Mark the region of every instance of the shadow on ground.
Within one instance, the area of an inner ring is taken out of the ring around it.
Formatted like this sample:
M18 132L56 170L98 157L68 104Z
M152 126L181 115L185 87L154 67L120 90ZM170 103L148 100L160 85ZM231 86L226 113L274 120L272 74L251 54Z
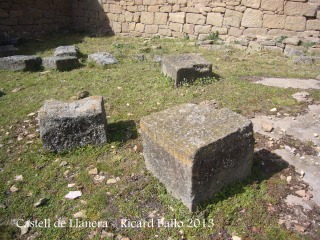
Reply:
M289 167L289 164L279 156L265 149L258 150L254 154L251 176L245 180L234 185L223 188L212 200L205 203L198 209L201 210L205 210L208 205L215 204L219 202L227 199L239 194L244 193L246 186L254 184L259 184L262 182L271 178L278 173L285 169ZM202 213L206 216L206 212Z
M109 142L124 143L130 139L136 139L138 136L138 134L135 121L131 120L127 120L129 121L121 121L113 123L108 124L108 130L109 136L108 140Z

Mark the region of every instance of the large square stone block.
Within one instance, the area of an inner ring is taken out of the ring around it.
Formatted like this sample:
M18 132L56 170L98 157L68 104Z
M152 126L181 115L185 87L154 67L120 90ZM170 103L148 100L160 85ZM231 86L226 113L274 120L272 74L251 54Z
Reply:
M251 172L254 148L253 127L251 121L238 114L227 109L214 109L209 105L184 104L161 112L152 114L141 119L140 124L144 150L144 156L147 168L164 184L169 192L175 197L179 199L192 211L196 210L198 205L209 200L222 188L226 186L237 182L246 178Z
M60 71L68 71L79 67L80 65L77 57L71 56L61 57L57 56L59 57L47 57L43 59L43 65L45 69L52 69Z
M177 87L184 83L193 83L196 79L200 78L213 77L212 70L212 64L199 55L197 54L179 54L177 55L171 55L163 57L162 62L162 71L164 75L171 77L174 80L176 88Z
M11 56L0 58L0 69L18 71L36 71L40 69L41 69L42 58L36 56L20 55L14 55L16 56Z
M104 102L102 96L93 96L77 101L68 103L56 101L47 101L39 111L40 137L46 150L56 152L61 152L68 149L89 144L95 144L99 145L104 143L107 141L107 137L106 133L107 125L106 115L104 107Z

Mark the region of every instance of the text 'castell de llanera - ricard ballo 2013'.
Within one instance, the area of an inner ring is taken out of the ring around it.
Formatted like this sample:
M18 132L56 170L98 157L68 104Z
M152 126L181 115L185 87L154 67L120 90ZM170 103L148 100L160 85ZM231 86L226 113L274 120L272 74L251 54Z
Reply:
M171 219L165 220L164 218L144 220L135 220L123 218L118 220L110 221L105 220L95 221L89 221L78 219L59 219L54 221L50 219L36 220L32 220L16 219L12 220L12 224L20 228L22 227L35 228L103 228L110 227L111 223L116 225L121 228L181 228L185 227L192 228L210 228L214 227L213 219L189 219L182 221L175 219Z

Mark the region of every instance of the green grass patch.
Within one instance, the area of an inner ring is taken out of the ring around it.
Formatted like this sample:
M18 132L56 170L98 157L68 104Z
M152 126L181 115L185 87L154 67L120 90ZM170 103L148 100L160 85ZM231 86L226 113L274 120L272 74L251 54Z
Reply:
M262 168L256 166L253 171L253 177L242 183L226 188L196 213L192 214L177 200L167 193L163 185L147 172L141 151L133 151L134 145L141 146L141 138L138 132L140 117L183 103L199 103L206 100L216 100L220 106L229 108L247 116L257 112L264 113L275 107L294 114L300 112L302 106L292 99L291 95L297 91L293 89L282 89L257 85L246 79L247 76L256 76L312 78L318 75L319 65L294 65L282 55L264 54L259 53L250 55L238 50L225 51L208 51L195 46L190 46L188 39L176 39L113 37L93 38L81 34L49 35L35 41L28 42L20 47L23 54L35 54L43 57L52 55L57 46L74 44L82 51L84 67L68 72L22 72L0 71L0 144L4 144L0 149L0 204L5 204L7 208L0 208L0 231L4 239L19 237L19 229L9 224L14 219L34 220L49 219L56 221L63 218L70 219L77 211L86 210L86 220L95 221L104 220L110 223L107 229L73 228L32 228L28 235L38 234L39 239L85 239L103 230L135 239L163 239L181 239L183 235L188 239L208 239L223 231L252 239L296 239L300 237L278 225L276 219L268 213L266 203L276 203L277 199L268 195L268 181L272 181L274 174L261 178ZM108 117L109 141L106 145L98 147L90 146L74 149L61 154L54 154L45 152L38 137L35 117L26 116L32 112L36 113L47 99L68 100L78 92L87 90L92 95L102 95L105 99L105 106ZM160 65L152 61L155 54L200 53L213 64L213 71L217 77L196 80L195 84L175 88L172 81L161 74ZM155 219L175 219L184 223L182 227L136 229L119 227L119 221L123 218L134 220L150 220L150 215L153 211ZM119 60L118 64L105 68L86 62L85 56L98 51L109 52ZM115 184L97 183L87 172L91 167L97 167L100 173L108 179L115 178L120 180ZM82 198L71 201L64 199L69 190L81 189L83 193ZM24 131L37 136L31 144L25 134L20 142L16 137ZM33 204L43 197L50 199L44 206L35 208ZM320 91L314 90L310 92L315 100L320 100ZM260 234L255 234L247 226L252 225L261 229ZM9 190L14 184L20 191L11 194ZM23 181L19 182L14 180L16 175L23 175ZM135 56L144 54L144 61L137 61ZM76 187L68 188L67 183L75 183ZM68 165L60 165L64 160ZM11 91L20 88L16 93Z

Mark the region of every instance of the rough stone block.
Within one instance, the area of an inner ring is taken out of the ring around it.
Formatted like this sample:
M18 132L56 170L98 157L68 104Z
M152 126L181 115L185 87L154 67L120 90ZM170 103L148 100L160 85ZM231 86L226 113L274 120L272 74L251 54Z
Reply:
M250 174L252 165L254 145L253 131L253 127L251 122L240 115L227 109L223 109L217 110L211 105L184 104L158 113L157 112L141 119L140 125L144 149L144 156L147 168L164 184L169 192L175 197L179 199L192 211L196 210L198 205L211 199L221 188L244 179Z
M287 30L300 31L304 31L306 27L306 19L305 17L293 16L288 16L286 17L285 28Z
M240 27L241 20L243 15L243 13L227 9L225 13L224 19L223 26L228 27Z
M267 35L267 31L268 33L267 29L263 28L248 28L243 31L243 35L250 36L263 36Z
M77 58L78 57L65 56L67 57L48 57L43 59L43 64L44 68L48 69L52 69L60 71L68 71L76 68L79 67L79 62Z
M0 59L0 69L18 71L36 71L40 69L41 67L42 59L39 57L35 56L19 55L15 55L17 56L12 56L1 58Z
M47 101L39 111L40 137L46 150L56 152L61 152L65 150L79 146L82 146L90 144L104 144L107 140L106 132L107 124L103 98L99 96L93 96L69 103L67 103L56 101Z
M284 11L285 15L305 16L308 17L315 17L318 6L316 4L312 4L299 2L288 2L285 4Z
M308 20L307 22L306 29L309 30L313 30L320 31L320 20Z
M249 27L256 28L262 27L262 18L263 14L262 11L258 10L256 10L248 8L248 9L245 10L242 20L241 25L245 27Z
M0 57L4 57L16 55L18 52L20 50L12 45L6 45L4 46L0 46Z
M103 66L111 64L115 64L119 62L109 53L104 52L100 52L98 53L90 54L88 57L88 61L94 62L98 64Z
M263 27L269 28L272 29L280 29L284 28L285 22L286 17L282 15L276 15L264 14L263 19Z
M285 49L284 50L284 55L288 57L298 56L302 56L305 55L305 49L303 47L297 46L286 45Z
M241 1L242 5L243 5L247 7L254 8L259 8L260 6L260 1L262 0L243 0Z
M206 21L206 17L201 14L187 13L186 16L186 23L197 24L202 25L203 23L204 25Z
M223 15L219 13L208 13L207 16L207 22L205 23L210 24L217 27L221 27L223 22Z
M170 22L179 23L185 23L186 13L182 12L179 12L175 13L169 13L169 20Z
M54 54L54 56L59 57L65 57L69 56L74 57L78 57L79 53L79 51L77 47L72 45L70 46L61 46L56 48Z
M261 4L261 8L264 10L273 11L283 11L284 5L284 0L262 0Z
M141 23L148 24L154 24L154 13L152 12L141 12L141 16L140 19Z
M168 17L168 13L156 12L155 15L155 23L159 25L162 24L167 24Z
M186 82L190 83L194 82L197 78L212 77L212 64L210 63L200 56L196 54L181 54L179 55L171 55L163 57L162 64L162 70L163 74L172 78L175 82L175 86L177 87L183 83Z

